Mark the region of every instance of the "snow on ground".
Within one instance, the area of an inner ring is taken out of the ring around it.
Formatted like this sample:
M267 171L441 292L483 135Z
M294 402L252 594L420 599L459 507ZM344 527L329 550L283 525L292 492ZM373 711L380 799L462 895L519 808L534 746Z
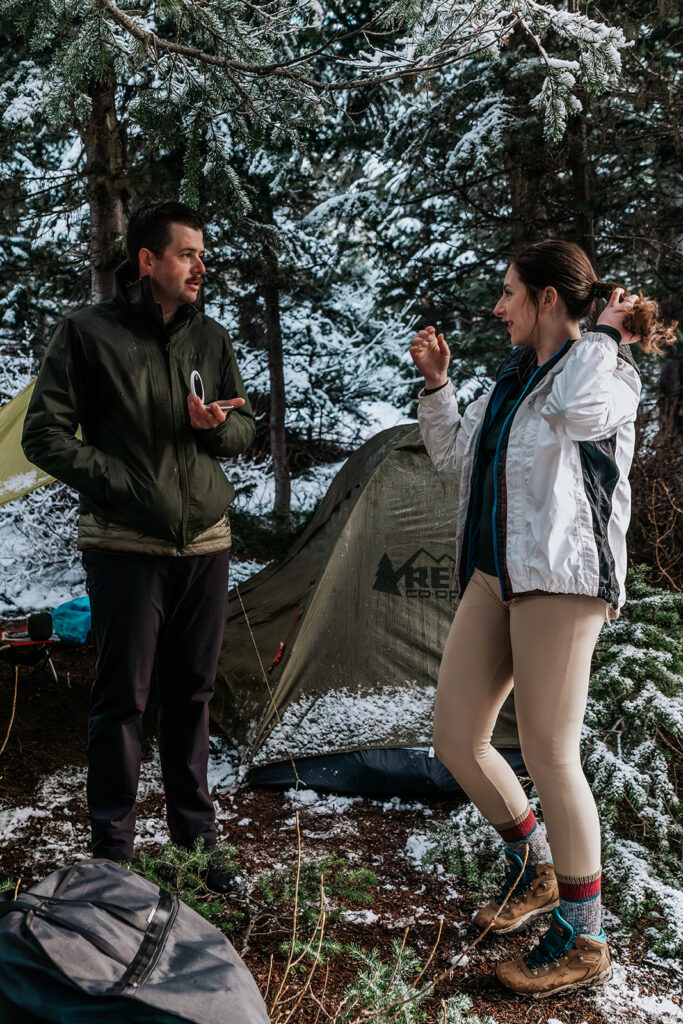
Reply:
M85 805L85 768L65 768L41 780L29 807L16 808L0 805L0 844L17 843L26 851L33 850L33 860L27 857L25 883L31 870L38 876L53 868L88 856L88 831L83 812ZM674 961L662 959L650 952L633 959L628 955L630 936L614 913L605 914L614 958L614 979L586 996L612 1021L628 1020L630 1024L675 1024L682 1021L683 968ZM345 834L347 847L353 845L353 836L362 834L363 825L352 814L363 801L360 797L345 797L334 794L322 794L310 789L291 789L284 794L285 803L299 812L302 834L315 844L316 833L325 837L327 850L331 836ZM140 852L168 841L167 827L159 808L163 807L161 774L157 749L153 749L142 765L138 802L149 801L139 814L135 847ZM232 790L238 777L239 756L222 738L211 737L209 784L212 790L221 793ZM344 919L352 925L374 927L380 920L391 932L433 922L434 912L422 907L415 898L409 917L391 917L368 908L344 912ZM257 793L246 799L253 812L244 814L244 804L235 803L233 795L217 804L217 823L232 821L252 844L259 836ZM413 816L422 814L427 820L433 810L415 801L392 800L366 801L390 815L401 811ZM427 834L418 829L407 837L404 857L419 869L428 847ZM423 869L443 887L443 905L458 897L457 884L440 865ZM534 1019L543 1024L582 1024L579 1016L570 1021L549 1012ZM448 921L461 936L463 951L471 940L467 923ZM411 899L425 889L410 887ZM388 884L384 888L396 889L396 885Z
M76 809L85 810L86 770L83 766L64 769L44 778L37 787L31 807L14 808L0 804L0 845L17 844L33 851L33 859L27 856L26 869L35 868L37 876L49 868L89 856L89 829L81 815L73 814ZM208 778L210 792L221 793L231 789L236 783L239 763L238 753L219 737L211 737ZM157 746L142 763L137 796L138 804L163 795L163 783ZM165 819L142 813L138 819L135 842L136 851L168 842L169 836ZM217 822L233 817L233 812L217 802Z
M326 794L318 792L312 789L298 789L291 788L285 792L285 798L291 802L295 809L305 809L310 812L321 815L345 814L354 804L362 803L363 798L359 796L342 796L332 793Z
M231 791L237 783L239 768L239 756L237 751L228 745L222 737L211 736L210 741L209 761L207 775L209 792L223 793Z
M329 751L391 746L394 741L397 729L401 729L406 721L411 721L416 743L428 743L431 736L435 688L431 686L417 686L414 679L401 686L387 685L378 686L370 693L360 694L355 690L340 688L320 695L304 693L286 707L279 720L279 728L273 729L255 756L255 763L265 763L288 758L287 736L296 735L299 756L313 756Z
M360 910L348 911L342 911L342 918L350 923L357 924L374 924L380 920L380 915L377 914L370 910Z
M406 855L409 860L417 866L421 866L431 847L427 837L422 833L412 833L408 838L406 844Z
M644 1015L636 1019L655 1021L659 1024L674 1024L683 1020L683 1007L680 1003L683 986L683 973L680 967L671 961L663 961L653 955L647 955L641 967L627 966L613 958L613 977L609 983L595 991L596 1004L613 1020L618 1021L621 1008L625 1005L635 1008ZM657 992L652 994L653 982Z

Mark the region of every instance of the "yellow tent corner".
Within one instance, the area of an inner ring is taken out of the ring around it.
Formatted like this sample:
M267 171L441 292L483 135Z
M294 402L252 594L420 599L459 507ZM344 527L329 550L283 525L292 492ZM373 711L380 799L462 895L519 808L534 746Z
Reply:
M0 505L3 505L39 487L51 482L54 478L37 468L26 459L21 446L21 438L24 419L35 382L33 381L0 409Z

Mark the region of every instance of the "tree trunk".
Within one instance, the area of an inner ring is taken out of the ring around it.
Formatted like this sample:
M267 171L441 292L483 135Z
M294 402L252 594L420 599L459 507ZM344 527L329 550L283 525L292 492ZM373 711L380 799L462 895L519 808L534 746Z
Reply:
M548 208L548 197L552 194L557 168L557 160L554 150L542 139L540 127L536 121L528 119L518 129L509 133L505 150L505 161L509 184L510 208L510 239L513 252L541 239L554 235L554 224L550 223ZM506 92L514 102L516 108L525 109L529 100L527 83L516 79L507 81ZM521 34L515 33L510 43L510 49L525 56L527 43Z
M526 157L519 152L508 154L507 161L510 185L510 230L513 251L517 251L548 235L546 226L548 219L545 198L547 191L545 187L545 169L549 164L545 162L544 147L540 142L536 149L529 146Z
M680 456L683 449L683 360L668 360L661 363L659 386L659 435L664 438L672 457Z
M285 425L286 397L285 393L282 336L280 320L278 266L277 256L270 250L266 256L264 263L265 274L263 288L265 307L265 321L270 383L270 410L269 425L270 447L275 479L275 491L274 512L283 514L283 518L288 518L290 510L291 492L291 484L286 442Z
M85 127L84 140L86 155L86 175L90 217L90 232L89 253L91 265L92 302L96 303L111 297L114 281L114 272L123 255L122 237L125 231L123 172L123 145L121 128L117 115L115 101L115 83L111 81L91 82L89 93L92 103L90 116Z
M587 120L585 114L587 110L588 98L584 92L580 97L585 112L580 114L571 119L568 133L569 149L569 164L573 181L575 240L587 254L593 266L597 270L595 239L595 229L592 196L590 157L589 153Z

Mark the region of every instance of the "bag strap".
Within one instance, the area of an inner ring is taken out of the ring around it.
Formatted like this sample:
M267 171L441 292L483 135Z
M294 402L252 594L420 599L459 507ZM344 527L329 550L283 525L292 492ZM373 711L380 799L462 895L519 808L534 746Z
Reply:
M0 895L0 919L13 912L21 911L25 912L36 909L36 905L27 901L13 898L10 893Z
M145 935L135 956L123 976L109 989L107 994L119 994L128 987L136 988L145 982L160 959L169 934L178 912L179 900L161 888L159 901L156 911L149 924Z
M129 987L137 987L147 979L160 959L169 933L177 915L179 907L179 899L160 888L158 903L150 920L145 919L144 929L139 927L138 920L145 916L105 902L67 900L54 897L43 897L28 893L37 903L24 899L14 899L10 893L0 894L0 918L14 912L24 913L23 926L27 932L39 945L47 957L51 959L33 931L32 923L36 916L83 937L103 954L126 968L121 978L108 990L108 994L117 994ZM88 929L74 922L63 920L50 908L50 904L68 904L72 906L94 905L106 910L145 933L132 962L122 956L114 945Z

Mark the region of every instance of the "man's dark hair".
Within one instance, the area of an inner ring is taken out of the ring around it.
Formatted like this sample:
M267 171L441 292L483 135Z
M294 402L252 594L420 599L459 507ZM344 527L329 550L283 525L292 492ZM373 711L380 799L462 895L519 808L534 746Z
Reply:
M139 249L146 248L160 258L171 239L171 224L181 224L197 230L203 230L204 225L198 213L187 205L172 200L150 206L140 208L130 218L127 229L126 242L129 259L137 267Z

